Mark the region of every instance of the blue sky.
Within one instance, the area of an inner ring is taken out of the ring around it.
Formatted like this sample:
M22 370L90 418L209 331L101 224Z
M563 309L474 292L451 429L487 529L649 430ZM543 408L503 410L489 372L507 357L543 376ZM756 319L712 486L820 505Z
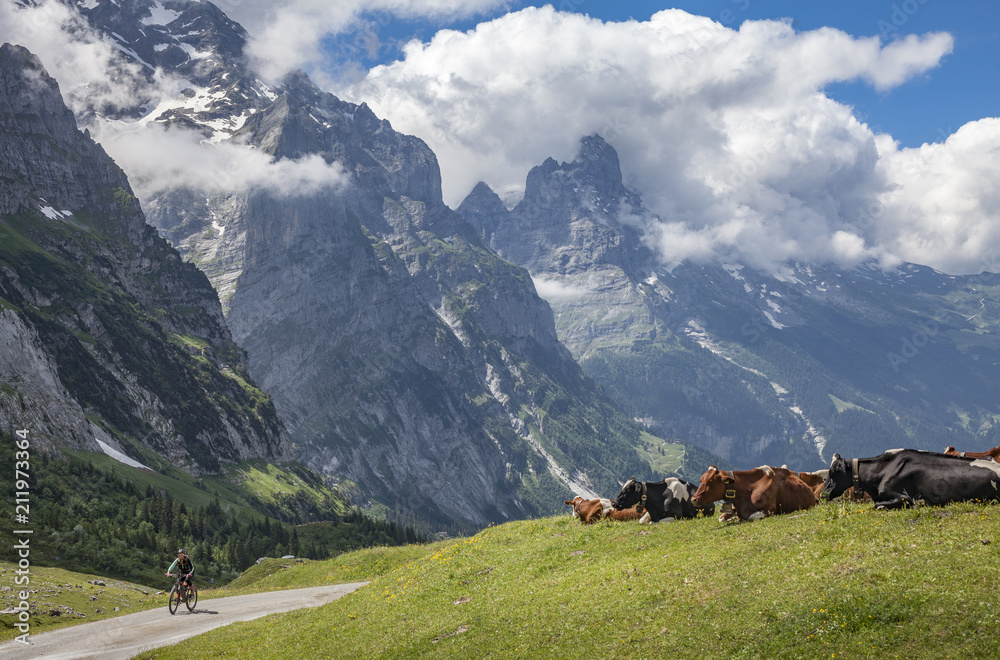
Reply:
M967 122L986 117L1000 116L1000 3L993 0L898 0L894 2L866 0L694 0L669 2L638 0L625 2L602 0L563 0L557 3L517 2L510 5L509 10L552 4L559 10L574 11L607 21L646 20L661 9L676 8L712 19L734 29L747 20L790 20L797 32L831 26L856 37L878 35L886 42L909 35L944 31L954 36L954 51L945 57L939 67L884 93L863 82L830 85L826 90L831 98L853 106L857 117L871 126L874 132L888 132L904 146L918 146L925 142L939 142ZM401 57L400 45L414 38L427 42L442 28L465 31L506 12L496 12L470 19L440 23L425 20L407 21L384 12L365 15L366 28L326 39L325 47L334 59L360 66L360 70ZM378 38L377 52L365 52L362 46L374 35Z

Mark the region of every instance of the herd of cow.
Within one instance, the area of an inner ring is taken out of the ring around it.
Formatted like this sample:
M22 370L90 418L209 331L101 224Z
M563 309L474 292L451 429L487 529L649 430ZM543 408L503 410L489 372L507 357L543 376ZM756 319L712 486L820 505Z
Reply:
M910 449L889 450L877 457L845 460L835 453L829 469L812 472L797 472L784 467L763 466L746 471L723 471L713 465L702 475L699 486L674 477L658 482L640 482L630 477L614 500L575 498L565 503L573 507L573 515L585 524L604 519L655 522L715 514L715 502L723 501L719 522L754 520L769 515L787 513L810 508L822 499L845 497L858 501L872 501L877 509L891 509L916 504L941 505L955 501L1000 501L1000 446L985 452L960 452L949 446L944 453Z

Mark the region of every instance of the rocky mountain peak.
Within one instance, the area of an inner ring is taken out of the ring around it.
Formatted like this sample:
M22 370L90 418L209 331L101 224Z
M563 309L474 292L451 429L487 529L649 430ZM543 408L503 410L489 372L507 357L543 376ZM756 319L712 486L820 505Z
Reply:
M526 180L525 195L519 206L526 213L533 207L546 208L561 207L564 213L577 214L584 213L603 221L612 220L624 204L638 208L641 204L636 194L628 190L624 184L617 151L599 135L595 134L581 139L578 155L571 163L558 163L550 157L529 172Z
M535 276L574 276L596 265L610 266L638 280L648 268L649 252L642 244L640 228L622 221L624 217L646 213L639 195L624 185L617 151L597 134L581 138L579 154L573 161L560 163L550 157L527 174L524 198L509 213L492 190L477 186L459 208L459 212L482 234L483 240L504 257L526 268Z
M75 123L72 113L63 103L58 84L45 70L39 59L24 47L5 42L0 48L0 90L3 94L3 105L11 120L19 118L21 122L40 120L50 133L54 126L65 126L67 118ZM30 79L34 83L26 90L25 83ZM20 129L24 130L28 126L22 125Z
M495 233L499 225L509 217L510 213L499 196L484 182L480 180L458 208L457 212L476 229L484 243L489 244L489 237Z
M90 120L89 112L112 119L144 119L191 128L216 141L227 138L242 125L248 116L270 104L277 94L249 70L244 55L248 35L240 25L231 20L214 3L183 0L93 0L75 6L89 26L120 53L124 62L137 66L122 66L115 75L114 86L129 85L132 102L121 106L95 105L87 98L78 99L74 106L86 108L81 118Z
M158 66L169 71L177 71L201 83L207 82L219 68L242 59L248 35L240 25L231 20L212 2L194 2L187 0L95 0L89 3L78 5L78 9L91 25L109 36L110 42L122 53L151 71Z
M598 134L582 138L579 156L574 162L581 172L581 178L594 187L600 195L609 198L620 198L628 195L623 182L620 163L617 151Z

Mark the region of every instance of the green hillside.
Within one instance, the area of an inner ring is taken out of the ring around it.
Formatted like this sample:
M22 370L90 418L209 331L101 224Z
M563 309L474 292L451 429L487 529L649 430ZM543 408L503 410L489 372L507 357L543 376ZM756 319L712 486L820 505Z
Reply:
M871 505L823 504L807 512L727 527L710 518L646 527L631 523L603 523L585 528L566 516L508 523L456 541L386 550L361 561L370 568L375 555L384 570L366 587L327 606L236 624L174 647L145 653L142 658L331 658L613 658L707 657L712 658L900 658L993 657L1000 614L996 609L995 576L1000 565L1000 507L966 504L877 513ZM351 555L301 568L299 586L360 578ZM263 588L274 588L277 576L260 568ZM297 586L289 571L280 586Z
M293 555L324 559L360 547L412 543L422 538L412 529L373 519L346 505L316 474L295 463L278 466L259 461L226 466L226 474L196 478L177 470L165 474L124 465L105 455L67 452L63 458L39 452L31 459L30 520L34 534L31 546L31 565L58 568L157 585L179 546L188 549L203 580L225 585L263 556ZM0 431L0 464L14 465L14 445L9 436ZM14 520L13 491L0 501L0 517ZM9 545L0 556L0 560L17 561L17 554Z

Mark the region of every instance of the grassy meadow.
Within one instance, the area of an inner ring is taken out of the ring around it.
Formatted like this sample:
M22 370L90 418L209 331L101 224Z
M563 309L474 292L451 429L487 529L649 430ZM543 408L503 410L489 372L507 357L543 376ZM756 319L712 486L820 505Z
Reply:
M70 625L89 622L149 609L161 604L166 608L166 595L156 596L159 590L135 583L51 567L31 566L27 589L31 592L29 602L33 608L29 621L32 635ZM7 612L20 603L19 593L26 587L15 583L16 564L0 561L0 612ZM14 625L18 618L16 614L0 613L0 644L20 634Z
M285 568L257 567L231 586L235 589L267 589L371 579L371 584L327 606L268 617L220 629L183 644L142 654L143 659L202 658L613 658L707 657L712 658L995 658L1000 612L996 607L1000 567L1000 506L964 504L890 512L875 511L870 504L824 504L804 513L727 526L709 518L650 526L606 522L585 528L566 515L490 527L475 536L427 545L367 550Z

